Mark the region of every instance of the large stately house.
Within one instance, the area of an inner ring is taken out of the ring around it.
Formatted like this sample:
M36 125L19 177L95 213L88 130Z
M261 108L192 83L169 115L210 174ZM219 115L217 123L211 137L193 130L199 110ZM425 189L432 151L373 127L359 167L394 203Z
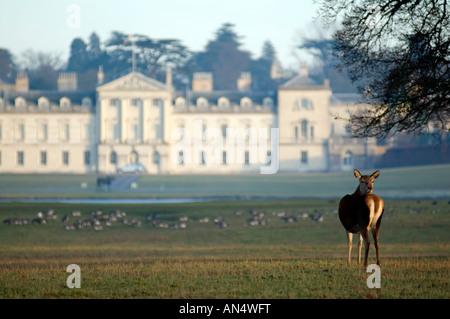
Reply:
M77 89L77 75L73 73L60 73L58 80L58 90L52 91L28 90L28 75L19 73L15 85L3 85L0 97L0 173L112 173L130 163L138 162L143 165L147 174L216 174L298 172L322 172L348 170L355 167L372 168L375 160L376 141L372 139L360 139L351 137L344 117L365 105L355 103L356 97L350 94L333 94L328 81L316 84L309 76L306 68L302 67L299 73L279 86L276 92L251 91L251 74L242 73L235 91L214 91L211 73L195 73L189 91L174 91L170 70L164 84L135 71L107 83L102 83L101 69L96 91L84 92Z

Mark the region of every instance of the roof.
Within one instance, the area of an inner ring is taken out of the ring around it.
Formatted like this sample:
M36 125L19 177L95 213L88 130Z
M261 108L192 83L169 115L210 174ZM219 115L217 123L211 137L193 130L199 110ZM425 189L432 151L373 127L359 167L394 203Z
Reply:
M309 77L304 75L299 74L294 77L280 86L282 88L295 88L307 86L312 86L319 85L318 83L313 80Z
M279 90L294 90L302 89L309 90L326 89L330 89L329 82L328 80L323 81L325 82L319 83L317 82L310 77L309 78L309 74L307 64L303 63L300 68L298 74L283 84L279 86Z
M146 76L138 72L131 72L131 73L107 83L97 87L97 91L114 91L118 90L133 91L142 91L157 90L155 91L168 90L166 91L172 90L172 86L166 84Z
M190 104L195 104L195 102L198 98L202 97L206 99L213 104L217 104L219 98L224 97L228 99L231 103L235 104L239 104L241 99L245 97L251 98L252 102L259 104L262 104L264 99L268 97L271 98L275 103L277 96L275 91L220 91L200 92L188 91L188 99ZM174 95L174 100L178 97L186 98L186 92L179 91Z
M361 95L356 93L336 93L331 95L330 100L330 105L347 104L358 104L363 103Z
M2 98L10 104L14 104L14 100L18 97L22 97L29 102L33 104L37 104L38 99L41 97L45 97L52 103L58 104L61 98L66 97L70 99L72 103L77 104L81 104L83 99L87 97L91 99L92 103L95 104L96 96L96 91L68 91L46 90L31 90L23 92L17 91L0 92L0 97Z

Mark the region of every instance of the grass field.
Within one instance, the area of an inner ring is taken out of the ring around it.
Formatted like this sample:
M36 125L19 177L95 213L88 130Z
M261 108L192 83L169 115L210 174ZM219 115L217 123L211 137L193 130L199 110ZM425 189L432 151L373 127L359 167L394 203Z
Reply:
M132 198L171 198L202 197L232 197L242 199L250 199L255 197L266 198L301 198L305 199L316 198L341 198L344 193L352 193L356 187L356 180L351 172L341 172L337 173L280 174L270 175L175 175L164 175L160 176L144 175L137 180L136 187L118 191L96 191L96 181L97 175L61 175L0 174L0 198L107 198L111 197ZM440 165L383 169L375 185L375 192L384 198L396 199L401 198L450 198L450 165ZM373 171L362 171L369 175Z
M449 283L450 263L450 205L448 200L387 200L380 234L381 252L381 289L369 289L366 283L369 274L354 262L348 267L346 263L346 236L336 214L337 200L316 200L231 201L177 204L126 205L96 204L0 203L0 219L22 223L27 219L35 219L39 211L55 210L56 219L48 218L45 224L0 224L0 298L181 298L368 298L431 298L448 299L450 295ZM69 289L65 283L70 274L65 271L69 264L78 264L81 270L81 289ZM92 212L97 212L99 224L71 230L71 225L78 225L77 220L85 221L93 217ZM373 244L368 263L375 263ZM63 223L60 218L67 214L71 219ZM72 216L74 211L79 211L81 216ZM106 218L112 212L116 219ZM352 253L356 261L356 248Z

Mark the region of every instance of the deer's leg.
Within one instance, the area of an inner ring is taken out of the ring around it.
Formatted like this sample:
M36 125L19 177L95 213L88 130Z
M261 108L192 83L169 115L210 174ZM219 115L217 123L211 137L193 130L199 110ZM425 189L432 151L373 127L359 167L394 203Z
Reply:
M361 264L361 251L363 238L360 232L359 236L358 247L358 264Z
M353 234L351 232L347 231L348 243L348 264L350 264L351 260L351 256L352 242Z
M375 244L376 252L377 265L380 265L379 256L379 241L378 241L380 226L380 219L374 229L372 229L372 233L374 240Z
M368 263L368 258L370 243L369 233L369 229L366 227L360 227L362 236L365 244L365 255L364 266L367 267Z

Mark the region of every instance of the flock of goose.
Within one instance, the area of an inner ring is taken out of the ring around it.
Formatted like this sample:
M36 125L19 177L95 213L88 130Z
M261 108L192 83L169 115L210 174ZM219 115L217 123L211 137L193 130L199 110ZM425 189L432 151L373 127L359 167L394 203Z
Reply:
M93 210L85 217L81 211L76 210L69 214L64 215L61 219L62 224L66 230L71 230L92 229L100 231L115 224L120 224L132 227L142 227L143 221L136 218L129 218L126 212L116 209L106 213L100 210ZM252 209L246 212L248 217L243 224L249 226L262 226L266 225L274 218L278 218L288 223L292 223L302 219L309 219L315 222L323 222L323 215L315 211L314 215L306 212L294 214L289 214L285 211L274 211L270 214L259 210ZM212 223L220 228L226 228L230 225L223 216L208 217L204 217L197 219L193 219L187 216L183 216L175 220L165 220L164 215L152 212L146 215L144 222L150 223L157 228L183 229L188 228L189 223L196 222L203 224ZM39 211L34 219L17 217L5 219L3 224L14 225L46 224L51 220L57 220L58 217L53 208L45 211ZM235 216L245 216L243 210L235 210Z
M108 213L105 213L100 210L93 210L84 217L82 212L77 210L65 215L61 218L61 222L66 230L71 230L92 229L99 231L117 224L126 225L132 227L142 227L143 221L136 218L129 218L126 212L115 208ZM310 220L316 223L321 223L326 215L331 214L336 215L338 210L328 211L322 211L314 210L310 213L308 210L300 211L295 211L290 213L284 210L268 212L254 209L247 210L249 211L239 210L234 211L235 216L242 216L244 219L243 225L248 226L264 226L276 219L281 220L287 223L292 223L304 220ZM156 228L177 229L187 229L190 223L197 222L203 224L212 223L220 228L226 228L230 225L223 216L195 218L195 219L184 215L176 220L170 219L171 220L164 219L164 213L160 214L153 212L146 215L144 222L150 223ZM24 218L16 217L4 219L3 223L9 225L22 225L45 224L52 220L57 220L58 217L53 208L45 211L39 211L34 218ZM440 211L438 207L433 207L437 202L433 202L431 207L426 206L406 207L406 211L411 214L431 213L433 214ZM389 216L395 215L394 207L389 207L385 213Z

